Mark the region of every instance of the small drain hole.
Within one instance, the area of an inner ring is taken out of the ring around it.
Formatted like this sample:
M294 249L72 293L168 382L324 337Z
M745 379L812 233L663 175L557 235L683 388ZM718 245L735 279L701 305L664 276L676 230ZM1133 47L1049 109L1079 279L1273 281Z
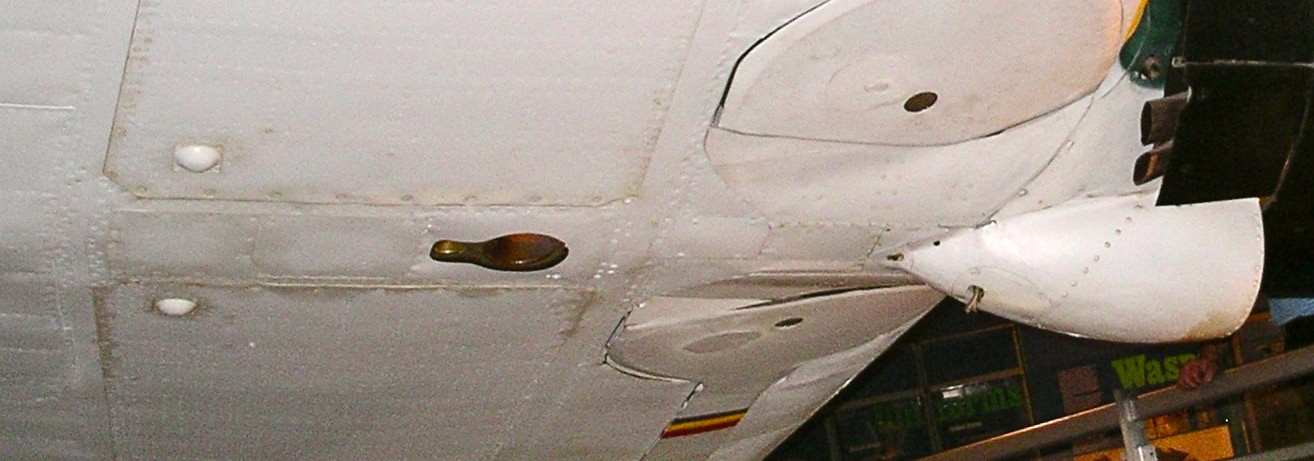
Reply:
M907 100L903 106L906 111L914 113L920 112L930 108L938 101L938 95L933 92L923 92L914 95Z
M803 319L799 317L792 317L776 322L774 325L776 328L783 329L791 328L800 324L803 322Z

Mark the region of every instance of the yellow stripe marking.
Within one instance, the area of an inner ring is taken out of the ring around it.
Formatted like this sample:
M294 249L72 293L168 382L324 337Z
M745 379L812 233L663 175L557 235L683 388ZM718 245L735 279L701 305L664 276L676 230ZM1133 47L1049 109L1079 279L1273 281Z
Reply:
M670 438L696 434L729 428L738 424L745 415L747 410L737 412L709 415L700 419L693 419L677 420L671 423L662 433L662 438Z
M1132 21L1130 26L1127 30L1124 38L1124 42L1130 39L1138 27L1141 21L1149 0L1141 0Z
M680 431L700 427L716 425L738 421L742 419L744 415L742 412L738 414L728 415L701 420L683 422L669 425L667 431Z

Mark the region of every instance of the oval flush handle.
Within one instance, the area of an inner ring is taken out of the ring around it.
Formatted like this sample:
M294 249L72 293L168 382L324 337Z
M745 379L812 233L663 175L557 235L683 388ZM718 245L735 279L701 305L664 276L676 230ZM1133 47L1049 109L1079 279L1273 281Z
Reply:
M441 262L474 264L485 268L502 271L514 271L518 272L543 270L555 266L565 260L568 255L568 248L564 242L551 236L532 233L519 233L506 235L482 242L465 242L450 240L439 240L432 247L430 255L433 260Z

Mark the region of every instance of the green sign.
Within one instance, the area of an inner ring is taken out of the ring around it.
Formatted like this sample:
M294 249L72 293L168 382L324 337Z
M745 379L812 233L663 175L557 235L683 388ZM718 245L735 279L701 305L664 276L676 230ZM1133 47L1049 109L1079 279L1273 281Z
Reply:
M879 428L891 427L902 429L917 429L924 428L925 422L920 402L914 399L902 401L878 403L868 407L872 418Z
M1112 360L1111 364L1115 371L1122 387L1126 389L1132 389L1150 386L1157 386L1167 383L1173 383L1178 379L1181 365L1197 357L1192 352L1178 355L1160 358L1149 358L1144 354Z
M939 401L936 410L937 419L942 423L950 423L972 419L981 416L1021 407L1025 404L1022 390L1014 386L999 387L992 386L980 392L971 393L962 397L950 398Z

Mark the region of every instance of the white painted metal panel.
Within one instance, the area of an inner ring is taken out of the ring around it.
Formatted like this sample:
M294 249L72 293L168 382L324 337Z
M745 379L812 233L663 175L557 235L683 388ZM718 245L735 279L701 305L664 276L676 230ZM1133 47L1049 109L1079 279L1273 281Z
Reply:
M1140 143L1139 112L1146 101L1162 96L1162 90L1144 88L1135 83L1123 69L1115 68L1092 96L1089 109L1044 170L1024 186L1022 192L991 218L998 219L1055 206L1071 200L1088 197L1124 195L1158 189L1159 182L1136 187L1132 180L1136 159L1149 148Z
M636 194L650 159L701 8L699 1L669 2L630 1L601 3L579 0L531 5L505 0L458 8L443 2L347 2L320 0L289 2L214 1L142 2L106 170L127 190L141 197L200 198L331 203L597 205ZM175 169L171 156L176 145L209 144L222 149L222 164L201 174Z
M252 254L254 264L265 274L274 277L302 278L315 277L356 277L395 280L405 275L416 258L427 258L430 243L420 239L423 229L416 220L405 217L378 217L331 215L309 215L297 214L265 216L259 219L259 234L255 241Z
M56 202L43 192L60 186L66 179L60 176L61 162L67 158L69 126L75 116L72 107L13 105L10 101L22 101L44 103L49 100L34 89L32 94L0 95L0 203L4 203L4 213L0 213L0 271L40 272L49 269L49 253L55 245ZM4 48L5 41L0 41L0 49ZM0 89L5 87L0 80Z
M0 291L0 312L12 315L27 315L57 317L59 312L55 303L57 281L52 276L29 273L0 272L0 285L4 289Z
M86 62L82 60L85 50L79 43L87 37L82 34L85 21L79 21L78 15L94 7L85 1L64 1L53 7L33 8L20 2L5 2L0 5L0 48L0 62L7 63L0 71L0 104L64 106L74 103L80 90L77 76L81 74Z
M608 461L638 459L658 459L644 456L694 387L693 383L638 379L599 363L589 363L552 377L564 381L561 392L545 399L552 402L537 407L545 410L520 422L514 434L510 434L495 458L532 460L547 459ZM416 458L429 457L421 453Z
M10 213L0 213L0 271L29 272L43 272L50 267L49 255L55 245L53 230L55 219L52 214L50 201L36 193L22 193L0 192L0 200L5 200L14 210Z
M108 249L108 263L114 274L122 277L143 276L201 279L216 277L231 279L249 279L260 274L251 256L258 227L256 216L212 213L156 213L144 211L126 211L116 213L112 222L113 236Z
M981 224L999 207L1013 198L1019 189L1044 168L1089 107L1089 100L1082 99L1046 116L995 136L952 145L924 147L883 146L747 135L714 128L708 134L705 148L718 174L747 201L776 222L821 222L873 224L896 227L924 227Z
M773 226L768 239L762 250L762 255L770 258L848 262L856 266L861 263L875 246L883 231L884 227L838 223L824 223L808 224L782 223Z
M713 460L752 460L763 459L850 383L864 369L894 344L896 340L915 325L927 311L858 347L803 363L765 390L735 430L736 439L717 449L709 458Z
M415 283L485 286L535 286L593 282L616 274L620 264L631 265L638 255L619 251L622 244L651 234L651 229L634 231L629 223L619 223L608 214L584 209L537 209L533 214L517 208L478 208L423 212L404 209L381 210L359 209L344 210L318 209L305 212L262 213L253 208L237 206L211 212L193 212L189 206L141 206L116 212L111 221L112 232L107 251L111 271L119 277L142 276L195 280L213 276L228 280L267 280L290 281L310 279L359 280L404 280ZM571 254L562 264L545 271L514 273L495 271L473 265L435 262L428 256L431 245L438 240L482 241L510 233L532 232L551 235L566 242Z
M556 289L426 289L168 286L127 284L104 291L100 300L109 389L119 455L130 458L335 458L347 455L391 458L409 456L489 459L524 424L556 410L555 394L565 392L563 377L577 375L577 358L557 356L568 335L562 329L563 304L580 307L589 300L585 293ZM200 300L201 307L188 317L166 317L150 311L151 300L162 296L180 296ZM672 411L688 390L680 387L656 386L609 371L634 386L624 389L666 396L668 402L652 410ZM614 449L634 449L656 433L639 432L617 440ZM560 433L569 427L540 428ZM583 390L595 388L576 380Z
M137 0L69 0L52 2L0 1L0 144L0 312L0 455L7 459L111 459L113 455L96 342L90 283L103 265L94 233L106 231L95 216L108 210L107 202L120 197L113 190L98 188L97 179L103 161Z
M589 284L616 277L622 264L631 271L641 255L634 253L632 245L651 237L652 229L641 223L626 222L617 218L608 207L588 209L535 208L531 213L524 208L492 207L473 208L416 213L417 228L421 231L407 278L436 283L454 283L470 285L534 285ZM567 244L569 255L560 265L541 271L516 273L495 271L473 265L434 262L428 255L429 248L436 240L483 241L504 235L523 232L531 232L553 236Z
M802 362L855 347L896 328L930 309L944 296L924 285L866 290L771 304L749 299L712 299L661 297L648 301L626 320L621 331L608 345L608 355L616 363L644 373L699 382L712 392L759 392Z
M761 251L770 230L767 223L761 219L718 217L696 217L672 220L669 224L667 233L661 243L660 252L666 256L685 257L701 259L746 259L754 257Z
M1066 105L1094 89L1113 62L1122 39L1123 4L1104 0L1040 2L1025 0L965 2L953 0L836 0L825 4L796 19L753 48L737 66L717 126L737 133L805 139L897 145L937 145L957 143L995 133ZM919 111L905 109L905 101L924 91L937 94L935 105Z
M62 158L66 158L68 126L74 117L73 109L69 107L45 106L6 105L7 101L0 98L0 140L5 141L0 147L0 171L11 173L0 175L0 190L23 191L46 190L64 178L58 178L55 170Z
M85 326L90 320L79 315L90 312L89 306L82 304L91 297L60 296L60 280L48 275L16 273L0 273L0 450L7 459L104 459L109 439L105 423L99 363L95 355L93 328ZM86 311L69 308L74 305L87 307Z
M653 459L689 459L706 457L719 449L738 453L733 460L764 456L912 325L943 298L943 294L923 285L879 288L769 303L746 298L759 291L751 285L722 284L713 291L741 288L741 299L662 297L648 301L633 312L608 346L608 356L614 363L634 372L698 382L700 386L680 413L680 417L694 417L749 408L742 425L711 433L662 439L648 455Z

